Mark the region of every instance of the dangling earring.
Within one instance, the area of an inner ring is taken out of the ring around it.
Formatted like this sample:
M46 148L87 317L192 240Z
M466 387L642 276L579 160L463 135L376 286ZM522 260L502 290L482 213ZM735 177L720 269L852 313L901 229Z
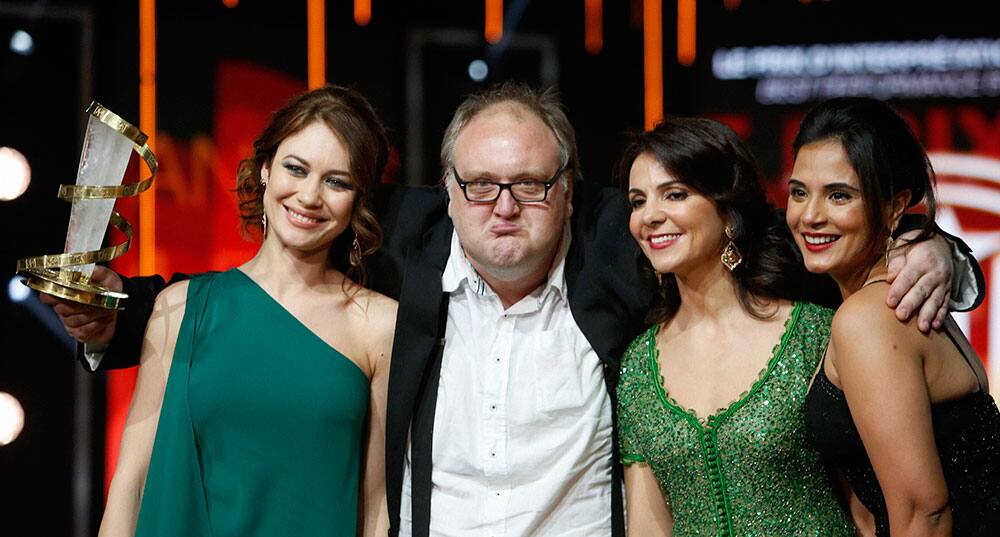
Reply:
M361 264L362 254L360 244L356 236L352 244L352 249L349 255L349 263L354 267L359 267Z
M657 271L656 270L655 275L656 279L658 283L658 286L661 287L663 286L663 281L662 274Z
M890 231L890 236L886 240L885 255L885 259L886 269L889 265L889 255L892 247L893 241Z
M266 213L264 213L262 208L261 222L263 230L263 236L266 237L267 235L267 218ZM260 181L261 189L264 190L266 189L267 182L265 178L261 175Z
M727 224L725 228L725 235L729 240L721 255L721 261L724 266L732 272L742 261L742 256L734 244L735 233L731 225Z

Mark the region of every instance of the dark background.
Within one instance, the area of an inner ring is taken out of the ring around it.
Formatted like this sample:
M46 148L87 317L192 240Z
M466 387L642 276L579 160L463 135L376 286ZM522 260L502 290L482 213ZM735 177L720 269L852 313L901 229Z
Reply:
M73 452L84 449L96 454L90 491L99 496L102 444L79 445L74 439L74 394L80 379L68 346L23 305L10 303L5 289L18 258L62 251L69 207L55 197L58 184L73 182L81 143L83 99L80 80L92 79L92 96L125 118L138 122L138 3L115 0L102 2L4 2L0 9L0 143L20 150L32 165L32 185L22 197L0 204L0 279L0 390L18 397L27 414L25 430L12 444L0 447L0 534L60 535L71 535ZM440 138L454 108L465 94L511 77L539 84L539 53L514 47L491 47L482 39L483 1L390 2L373 0L371 24L356 26L351 1L327 1L328 81L355 86L371 99L389 127L401 163L395 180L417 184L433 183L438 177L437 154ZM676 1L663 1L664 108L670 114L741 115L754 126L746 134L769 179L779 179L785 173L780 119L800 115L808 105L764 106L755 103L752 81L719 82L711 74L711 53L718 47L999 36L996 19L981 2L743 1L737 9L726 9L721 0L698 2L698 58L692 67L679 66L676 59ZM216 0L162 0L157 7L158 130L182 141L211 131L215 68L224 60L248 60L304 81L306 77L306 2L243 1L231 9ZM613 165L626 131L643 127L642 1L603 1L603 51L593 55L584 50L584 1L506 1L505 33L541 35L556 47L558 82L577 136L586 179L610 184ZM447 29L478 34L478 42L464 46L429 45L424 48L422 120L419 125L407 125L407 57L414 32L429 34ZM81 75L81 25L72 17L81 13L93 17L93 67ZM422 163L408 174L406 129L419 129L423 139ZM17 28L31 32L36 48L30 56L15 55L6 45ZM98 388L88 411L95 425L102 422L101 374L85 379ZM487 59L491 71L485 82L472 82L465 70L473 59ZM956 99L926 99L904 104L918 113L931 106L957 104ZM969 101L994 117L997 98ZM93 512L84 525L97 521Z

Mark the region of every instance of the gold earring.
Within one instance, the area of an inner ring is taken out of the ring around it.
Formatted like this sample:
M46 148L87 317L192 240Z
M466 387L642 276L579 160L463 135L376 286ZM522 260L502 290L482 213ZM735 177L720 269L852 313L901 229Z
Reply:
M725 228L725 235L729 240L721 255L721 261L724 266L732 272L742 261L742 256L734 244L735 233L731 225L727 224Z
M262 213L261 217L261 221L263 229L263 236L265 236L266 238L267 232L267 218L266 213Z
M654 271L659 288L663 286L663 281L662 274L657 271Z

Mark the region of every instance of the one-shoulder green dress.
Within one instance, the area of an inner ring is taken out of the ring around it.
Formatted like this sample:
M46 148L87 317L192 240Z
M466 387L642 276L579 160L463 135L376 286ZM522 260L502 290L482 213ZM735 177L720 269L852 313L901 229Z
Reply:
M227 271L190 280L186 307L170 370L140 510L137 536L356 536L361 450L369 393L368 377L351 361L318 337L240 270Z
M665 392L658 364L655 337L659 326L653 326L631 344L622 359L621 379L618 388L618 413L621 455L624 464L648 464L657 478L664 497L673 512L673 536L766 537L853 537L853 527L836 499L830 480L817 452L807 444L805 435L804 404L808 386L828 343L833 311L814 305L797 302L765 369L761 371L757 380L737 401L703 420L681 406ZM706 353L704 360L712 360L711 353Z

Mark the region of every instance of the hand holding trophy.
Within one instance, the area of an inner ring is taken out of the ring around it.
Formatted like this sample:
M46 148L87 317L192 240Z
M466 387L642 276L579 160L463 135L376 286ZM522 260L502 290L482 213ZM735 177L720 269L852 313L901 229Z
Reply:
M64 254L47 255L17 260L17 272L27 278L24 283L34 289L57 298L42 298L45 303L53 304L73 337L85 341L95 334L75 333L73 328L83 329L99 320L113 318L114 311L122 308L126 295L120 292L121 280L108 269L98 268L95 273L95 264L109 261L126 253L132 240L132 226L113 208L115 199L139 194L149 188L157 170L157 160L146 143L147 135L95 101L86 109L89 117L75 185L61 185L57 197L73 203ZM146 162L151 173L148 179L125 185L121 183L133 150ZM127 238L122 244L100 248L109 223L121 231Z

